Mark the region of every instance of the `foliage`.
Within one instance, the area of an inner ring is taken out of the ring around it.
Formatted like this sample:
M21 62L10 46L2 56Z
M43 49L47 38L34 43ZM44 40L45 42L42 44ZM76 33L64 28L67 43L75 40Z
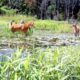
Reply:
M31 28L30 27L27 33L27 35L31 35L33 33L33 29Z
M17 37L17 35L13 35L15 34L13 33L12 33L9 28L10 22L11 20L15 20L16 23L20 23L21 19L22 20L26 21L24 22L29 21L34 21L34 28L29 31L28 34L30 34L34 33L35 28L36 29L45 30L49 30L53 32L59 33L64 32L72 32L72 29L70 28L70 24L69 24L65 21L59 21L45 20L38 20L33 17L29 16L21 15L7 16L8 15L4 16L0 16L1 17L0 20L0 36L5 36L6 38L11 37ZM18 33L15 33L16 34ZM21 33L20 32L20 34L21 34Z
M0 9L0 14L12 15L16 14L16 10L11 9L6 6L2 6Z
M71 0L73 1L69 0L65 1L67 0L0 0L0 7L8 6L7 7L9 8L18 10L17 11L17 13L22 14L33 15L37 15L37 18L44 19L48 18L53 19L55 19L54 17L56 16L57 18L56 19L58 19L60 14L60 18L61 20L65 19L68 19L72 17L77 18L77 13L79 12L80 4L79 6L80 1L78 0ZM1 13L4 14L3 10L1 10Z
M69 24L65 21L59 21L45 20L36 20L35 23L35 28L38 29L46 30L50 30L54 32L71 32L70 24Z
M71 46L72 47L63 47L55 48L52 50L48 48L47 48L43 50L39 49L41 48L34 49L32 50L32 54L28 53L27 54L27 49L26 52L27 57L21 57L23 49L16 49L18 50L14 53L10 55L12 56L10 57L4 55L0 57L0 79L3 80L11 80L9 79L14 80L75 80L73 79L78 80L80 80L80 64L79 66L80 62L79 63L80 59L80 48L79 46L77 47L76 48Z
M8 0L0 0L0 6L2 6L6 5L7 2L8 4Z

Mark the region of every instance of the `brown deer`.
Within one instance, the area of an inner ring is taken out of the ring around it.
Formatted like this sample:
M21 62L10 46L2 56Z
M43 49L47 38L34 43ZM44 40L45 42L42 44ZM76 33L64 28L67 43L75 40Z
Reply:
M79 36L80 28L77 24L74 24L72 25L74 33L75 36Z
M13 20L11 23L11 27L10 28L12 32L15 32L20 31L24 33L27 33L28 29L34 26L34 22L23 22L20 24L16 24Z

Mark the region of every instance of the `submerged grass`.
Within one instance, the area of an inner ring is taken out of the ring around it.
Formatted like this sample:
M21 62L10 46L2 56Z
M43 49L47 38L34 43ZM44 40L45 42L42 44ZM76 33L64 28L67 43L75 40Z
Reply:
M77 48L73 47L66 47L52 48L54 49L47 48L43 50L39 49L41 48L34 49L32 50L32 54L28 53L26 49L26 53L27 57L21 57L21 56L23 49L17 49L17 51L9 57L4 56L0 57L1 62L0 63L0 79L3 80L80 80L80 46L76 47Z

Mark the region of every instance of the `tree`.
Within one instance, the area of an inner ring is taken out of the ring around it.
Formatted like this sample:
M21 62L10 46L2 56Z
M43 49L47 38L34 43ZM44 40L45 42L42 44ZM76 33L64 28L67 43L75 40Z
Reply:
M37 1L35 0L25 0L25 3L27 7L29 13L34 14L35 14L36 4L37 6Z
M7 4L5 3L8 3L8 0L0 0L0 7Z

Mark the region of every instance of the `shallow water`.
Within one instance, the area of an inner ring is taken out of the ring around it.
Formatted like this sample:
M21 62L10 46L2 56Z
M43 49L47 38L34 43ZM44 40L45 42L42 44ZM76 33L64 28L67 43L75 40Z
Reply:
M23 36L19 36L15 38L9 39L4 37L0 38L0 57L2 55L6 55L10 56L10 54L15 52L17 47L22 48L20 47L24 47L26 49L27 48L31 48L29 47L34 48L40 47L42 49L46 47L51 47L51 48L55 47L64 46L71 46L69 45L73 46L77 46L80 45L80 37L76 37L71 33L54 33L50 31L41 30L37 30L32 33L34 34L30 36L26 36L26 37L22 35Z
M5 55L10 56L11 54L12 53L13 53L17 50L9 48L4 48L6 49L0 49L0 56Z

